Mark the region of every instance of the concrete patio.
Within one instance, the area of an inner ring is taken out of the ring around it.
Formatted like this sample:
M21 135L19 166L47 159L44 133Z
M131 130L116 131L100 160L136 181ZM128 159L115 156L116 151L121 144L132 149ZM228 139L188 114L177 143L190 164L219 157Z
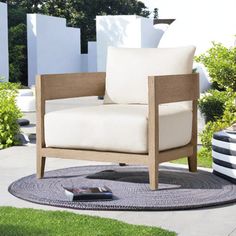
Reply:
M85 214L117 219L128 223L162 227L163 228L177 232L181 236L236 236L236 204L212 208L207 208L198 210L176 211L137 212L127 211L86 211L66 209L62 209L54 207L39 205L18 199L8 193L8 186L14 181L24 176L34 174L35 170L36 152L34 139L33 137L28 145L9 148L0 151L0 156L1 160L0 167L0 185L1 191L0 202L0 206L10 206L22 208L31 208L49 210L63 210L70 211L81 214ZM46 170L58 169L72 166L93 165L97 165L102 163L85 161L69 160L65 160L51 158L47 160ZM54 101L49 103L47 110L61 109L63 107L72 107L79 104L83 105L88 103L88 99L79 99L81 100L59 101ZM35 113L28 113L24 116L31 121L31 126L23 128L23 132L27 134L35 134ZM92 97L89 102L94 103L101 103Z

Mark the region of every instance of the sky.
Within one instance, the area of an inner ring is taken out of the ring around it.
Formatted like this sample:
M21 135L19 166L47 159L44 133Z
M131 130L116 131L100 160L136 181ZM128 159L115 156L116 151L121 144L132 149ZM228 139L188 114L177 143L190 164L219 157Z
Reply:
M230 18L236 20L236 13L235 15L236 7L236 0L141 0L152 12L154 8L159 8L159 14L160 18L174 18L181 17L187 14L192 15L192 13L197 13L200 18L202 14L209 17L225 17Z

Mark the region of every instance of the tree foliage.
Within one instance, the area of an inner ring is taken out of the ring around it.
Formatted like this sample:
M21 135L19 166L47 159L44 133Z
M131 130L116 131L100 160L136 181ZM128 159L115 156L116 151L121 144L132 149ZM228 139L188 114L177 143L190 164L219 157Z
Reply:
M156 19L160 18L159 17L159 9L158 8L154 8L153 14L153 18Z
M135 0L66 0L68 1L60 0L24 0L20 1L6 0L2 2L8 3L9 7L9 21L10 31L9 35L10 45L10 81L20 81L26 85L27 77L27 70L26 25L26 13L39 13L54 16L63 17L67 19L68 26L79 27L81 30L82 53L87 53L87 42L96 40L96 22L95 20L97 15L130 15L134 14L146 17L148 17L150 14L143 2Z
M149 16L150 12L146 10L145 6L142 2L134 0L98 0L94 1L84 0L76 0L78 1L70 0L66 1L56 0L51 0L49 1L45 1L42 5L41 12L44 14L64 17L68 20L68 25L78 27L81 29L82 49L83 53L87 51L87 42L96 39L96 24L95 20L97 15L129 15L136 14L142 16Z
M236 47L228 48L223 45L222 44L213 42L213 47L210 48L207 52L196 57L196 61L199 62L203 63L206 67L213 82L216 82L220 87L225 89L230 88L236 91Z
M4 1L9 3L8 10L8 15L9 37L9 64L10 72L9 74L11 83L12 82L21 82L21 83L26 85L27 83L27 48L26 19L26 14L27 12L25 8L15 3L12 3L12 1Z
M10 63L9 64L10 72L9 74L11 83L12 82L17 82L21 81L23 85L27 83L27 49L26 45L27 41L26 36L26 26L24 23L20 23L19 25L13 26L9 29L9 59Z

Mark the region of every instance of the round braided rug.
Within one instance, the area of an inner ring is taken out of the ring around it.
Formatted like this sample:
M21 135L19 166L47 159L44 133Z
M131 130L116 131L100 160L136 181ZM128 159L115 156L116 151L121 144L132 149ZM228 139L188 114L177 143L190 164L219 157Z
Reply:
M195 173L190 173L186 169L160 166L159 179L159 189L156 191L150 191L148 181L148 171L146 167L132 166L119 167L114 165L110 166L85 166L62 169L46 172L43 179L36 179L35 175L31 175L20 179L16 181L9 186L9 192L15 196L28 201L40 204L77 209L94 210L165 210L190 209L213 206L236 202L236 185L229 182L206 171L199 171ZM114 195L113 200L105 201L77 201L71 202L67 200L62 186L67 187L80 187L84 186L91 187L105 186L110 188Z

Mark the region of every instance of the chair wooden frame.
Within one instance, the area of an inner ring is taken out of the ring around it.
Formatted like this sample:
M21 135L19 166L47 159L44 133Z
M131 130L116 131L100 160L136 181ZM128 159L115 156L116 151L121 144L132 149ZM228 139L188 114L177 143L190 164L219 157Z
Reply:
M43 178L45 166L46 157L51 157L86 160L123 163L147 165L149 168L149 174L150 188L155 191L158 187L158 169L160 163L177 159L183 157L188 157L189 171L193 172L197 171L197 100L199 97L199 75L195 73L183 75L149 76L148 81L149 110L148 129L148 154L139 154L85 150L57 148L49 148L45 146L44 127L45 103L49 100L69 98L89 96L103 96L105 93L105 80L106 74L101 71L96 73L59 74L49 75L37 75L36 82L37 132L37 178ZM159 135L155 135L159 133L159 105L164 103L179 102L181 101L192 101L193 110L192 131L192 135L190 143L185 146L173 149L163 151L159 151Z

